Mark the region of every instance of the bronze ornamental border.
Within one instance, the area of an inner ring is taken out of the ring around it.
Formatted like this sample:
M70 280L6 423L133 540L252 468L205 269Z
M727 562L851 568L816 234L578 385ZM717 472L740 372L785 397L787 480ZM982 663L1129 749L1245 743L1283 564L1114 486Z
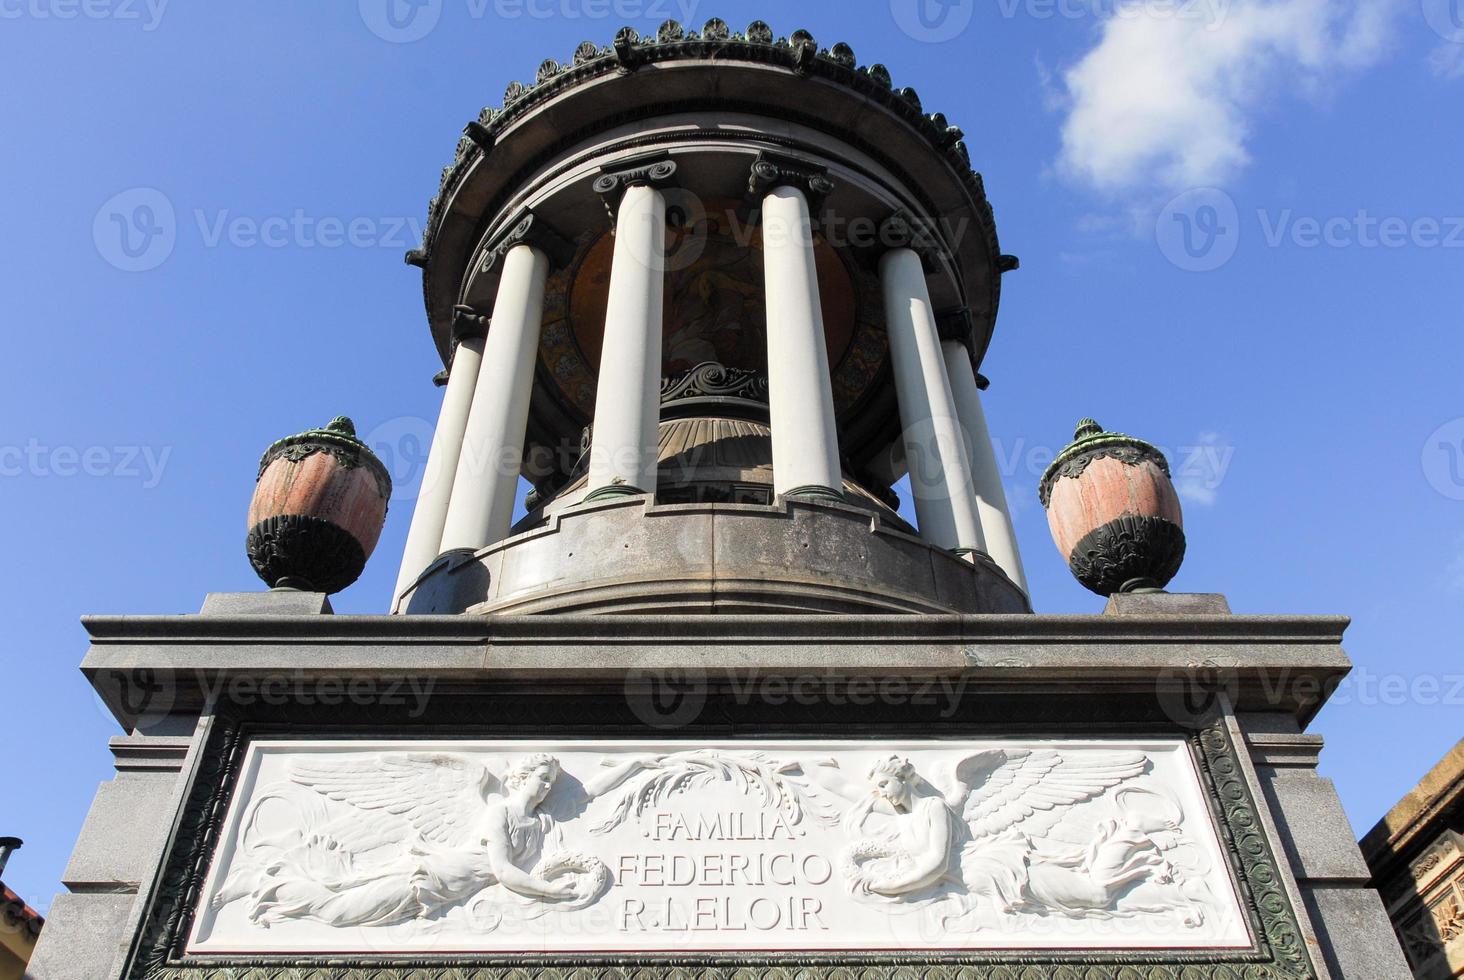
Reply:
M735 980L1261 980L1315 980L1298 921L1223 715L1216 713L1190 730L1153 723L1151 711L1122 730L1110 725L1043 726L1047 737L1089 737L1118 734L1183 736L1189 742L1256 945L1247 950L1095 952L794 952L752 954L495 954L403 957L320 955L185 956L183 950L247 747L256 738L489 738L514 737L502 724L484 724L484 696L450 697L445 718L441 699L425 719L390 719L378 709L347 708L327 719L296 706L215 713L123 975L130 980L430 980ZM570 698L558 724L546 719L536 726L536 737L590 738L591 734L667 738L667 733L625 723L613 710L597 733L586 731L585 704ZM970 720L935 726L901 726L905 736L990 738L1014 735L1009 725L997 731ZM774 731L738 731L737 737L791 737L785 726ZM679 730L677 738L709 737L708 725ZM796 737L827 737L838 733L823 731L797 730Z

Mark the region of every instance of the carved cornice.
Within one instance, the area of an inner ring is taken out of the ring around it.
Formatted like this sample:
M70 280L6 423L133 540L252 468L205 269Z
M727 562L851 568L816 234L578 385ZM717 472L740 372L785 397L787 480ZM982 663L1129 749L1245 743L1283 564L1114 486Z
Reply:
M729 368L717 362L705 362L677 377L662 379L660 400L662 404L693 398L732 398L752 401L764 404L768 404L768 380L765 374L755 371Z
M532 211L526 210L510 221L508 231L498 238L485 252L480 264L480 271L487 272L494 268L508 251L519 245L527 245L544 253L555 268L565 267L572 259L576 249L575 244L555 230L549 223Z
M748 187L753 209L759 209L763 198L779 186L795 187L806 196L811 216L817 217L827 197L835 188L835 183L828 175L827 168L788 157L763 152L751 166Z
M627 190L637 186L670 187L678 167L677 162L662 153L651 157L646 157L617 164L615 169L607 168L603 169L592 185L594 191L602 197L612 223L616 221L620 204Z
M1218 683L1244 711L1286 712L1305 727L1352 668L1340 645L1348 620L1340 617L1285 617L1053 616L1029 614L902 615L790 614L758 619L624 614L451 616L88 616L81 619L91 641L81 668L103 702L126 729L136 726L139 705L156 684L165 684L175 705L200 706L237 672L270 671L295 662L304 644L315 657L327 657L340 677L372 677L383 673L377 650L390 645L420 677L456 677L464 660L491 646L497 652L488 664L473 668L485 683L504 684L527 673L551 683L595 679L619 688L642 663L633 653L636 644L668 644L672 650L695 651L687 661L669 660L715 673L745 669L748 649L764 650L754 668L762 672L798 672L837 645L846 670L884 678L942 672L999 690L1021 683L1035 666L1054 684L1081 687L1092 682L1097 669L1111 689L1154 691L1157 676L1188 686ZM1203 645L1213 666L1196 669L1195 645Z
M925 113L919 94L911 87L895 88L889 70L880 63L859 67L854 50L843 41L821 50L812 34L800 30L787 37L778 37L764 21L754 21L744 32L733 32L725 21L713 17L698 33L673 20L665 22L653 35L642 36L632 27L621 28L610 46L584 40L566 63L550 59L539 64L533 85L515 81L506 88L502 108L488 107L464 129L451 164L442 171L438 192L430 201L422 248L409 253L409 263L424 266L443 215L443 204L474 162L490 154L502 133L517 121L563 92L608 74L629 74L649 64L676 61L742 60L791 69L802 77L828 80L849 89L898 116L916 129L967 183L978 202L986 199L980 176L970 170L971 161L961 128L952 126L943 113Z

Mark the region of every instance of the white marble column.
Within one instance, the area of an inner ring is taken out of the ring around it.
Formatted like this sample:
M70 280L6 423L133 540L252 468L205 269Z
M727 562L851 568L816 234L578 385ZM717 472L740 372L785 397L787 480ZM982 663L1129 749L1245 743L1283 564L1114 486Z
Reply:
M535 361L538 350L549 258L544 251L523 243L511 246L506 253L475 391L438 553L461 549L476 551L509 535L521 464Z
M965 445L977 501L978 515L987 551L991 558L1025 594L1028 588L1001 477L1001 473L986 421L980 392L968 350L960 341L944 340L941 346L959 421L965 435Z
M883 255L879 268L903 437L920 535L933 545L955 551L985 551L975 496L954 401L943 358L939 336L920 258L910 248L895 248Z
M408 534L393 598L394 604L428 566L438 557L453 487L483 354L484 336L480 335L463 338L457 345L453 354L449 376Z
M813 245L812 223L807 199L801 189L786 185L774 187L763 200L762 215L770 418L775 494L842 497L842 481L830 375Z
M666 206L663 194L652 186L640 184L627 188L618 205L609 295L603 335L590 454L587 498L598 498L620 494L653 493L656 488L662 345L666 228Z

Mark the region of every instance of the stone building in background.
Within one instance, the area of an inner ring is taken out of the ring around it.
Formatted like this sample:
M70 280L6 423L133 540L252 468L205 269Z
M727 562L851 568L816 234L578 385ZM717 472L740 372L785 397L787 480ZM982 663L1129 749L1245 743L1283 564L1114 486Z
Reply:
M1447 980L1464 975L1464 741L1460 742L1362 839L1361 847L1416 978L1420 980Z
M1183 517L1161 452L1085 419L1035 491L1074 575L1109 602L1100 616L1034 615L982 402L1003 277L1015 272L970 155L999 133L973 139L846 45L715 21L582 45L469 123L433 200L417 266L446 391L395 589L378 615L334 615L327 596L353 582L377 543L392 477L346 418L274 443L262 459L249 520L248 555L271 591L207 596L199 615L86 618L92 642L81 669L127 733L111 741L119 773L97 793L32 965L36 978L647 980L904 980L1396 980L1408 972L1307 726L1351 665L1340 646L1343 618L1233 616L1222 596L1163 593L1184 557ZM892 485L908 476L916 521L901 516ZM1093 386L1135 383L1104 365Z
M44 921L43 917L0 881L0 980L20 980L32 955ZM11 854L21 846L21 840L13 837L2 837L0 841L0 875L2 875Z

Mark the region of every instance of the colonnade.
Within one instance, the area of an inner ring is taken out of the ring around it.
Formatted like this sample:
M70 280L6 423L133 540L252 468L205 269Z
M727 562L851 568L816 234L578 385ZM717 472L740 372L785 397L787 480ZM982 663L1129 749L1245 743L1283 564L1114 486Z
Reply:
M522 456L548 275L567 244L529 213L490 250L483 262L502 265L490 329L454 329L455 352L395 592L399 598L438 556L453 550L475 551L509 536ZM932 544L961 554L987 552L1024 592L1026 586L972 364L962 343L940 338L919 252L913 245L888 249L878 265L903 437L920 534ZM769 401L775 495L819 499L842 498L840 457L814 250L813 213L833 185L823 170L765 155L753 165L749 188L759 202L764 249ZM615 221L615 240L589 457L586 501L656 490L666 253L667 189L675 183L676 161L664 157L602 174L594 182Z

